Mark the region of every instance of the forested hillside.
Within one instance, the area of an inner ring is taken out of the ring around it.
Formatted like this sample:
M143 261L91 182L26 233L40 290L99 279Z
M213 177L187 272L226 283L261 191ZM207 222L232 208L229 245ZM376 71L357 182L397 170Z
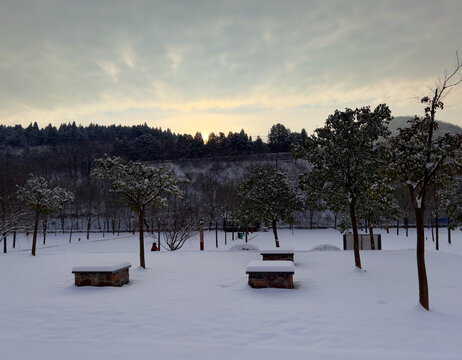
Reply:
M288 152L292 143L304 141L308 136L305 130L293 132L281 124L273 125L268 132L268 141L264 142L261 138L253 139L242 130L238 133L228 133L210 134L206 143L199 132L194 135L179 134L145 125L135 126L108 126L92 125L85 127L74 124L63 124L57 128L50 125L41 129L34 123L25 128L0 125L0 160L1 172L0 191L3 213L7 213L9 204L13 203L16 186L24 184L29 174L43 176L52 185L63 186L75 195L74 201L70 203L58 214L54 214L53 227L62 229L129 230L133 220L133 214L125 207L120 204L116 194L108 194L106 189L89 177L95 159L100 158L105 154L122 157L128 160L140 160L147 161L156 166L172 166L177 173L190 179L190 183L184 187L184 200L197 216L212 222L222 217L225 213L236 209L238 205L233 189L248 168L254 165L271 166L284 170L292 181L296 182L299 174L307 170L310 165L304 160L295 161ZM334 215L318 212L308 206L305 212L298 214L299 223L306 225L332 226L335 222ZM397 118L389 125L393 129L406 125L407 118ZM152 227L159 215L152 211L148 215L148 225ZM459 127L443 123L439 129L447 128L455 132L462 131ZM43 226L48 226L45 219Z

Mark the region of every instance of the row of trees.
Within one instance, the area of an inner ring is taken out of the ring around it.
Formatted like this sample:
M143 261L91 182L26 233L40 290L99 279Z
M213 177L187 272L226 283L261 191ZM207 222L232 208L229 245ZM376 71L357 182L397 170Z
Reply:
M13 126L0 125L0 147L7 150L18 149L30 151L40 147L40 151L52 152L63 147L79 146L86 145L98 151L97 155L101 156L105 153L126 158L132 160L153 161L236 155L259 154L274 152L288 152L291 144L296 141L302 141L308 137L304 129L300 133L292 132L282 124L274 125L269 131L268 142L264 142L259 136L254 140L245 131L224 133L210 133L206 142L198 131L194 136L187 134L175 134L168 129L164 131L159 128L152 128L146 125L134 126L105 126L93 124L86 127L74 124L63 124L57 128L50 124L41 130L36 122L25 128L19 125Z

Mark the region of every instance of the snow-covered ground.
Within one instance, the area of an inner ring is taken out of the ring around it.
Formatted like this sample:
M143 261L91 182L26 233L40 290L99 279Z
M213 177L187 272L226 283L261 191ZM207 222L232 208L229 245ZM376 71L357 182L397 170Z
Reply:
M247 285L246 266L250 261L261 259L259 252L227 250L243 240L232 241L229 233L226 247L223 233L219 233L219 249L215 249L215 232L206 232L206 251L200 252L197 236L178 252L149 252L151 239L146 240L146 270L138 268L138 237L127 233L120 236L93 234L88 242L81 233L73 236L73 242L68 244L68 234L49 234L46 246L39 245L36 257L30 256L30 237L19 236L16 249L9 248L8 254L0 254L0 359L129 359L138 358L161 359L275 359L288 358L311 359L462 359L462 232L453 232L453 245L447 244L446 230L440 233L441 251L436 252L429 232L426 254L430 293L430 313L417 306L418 293L415 254L415 230L411 230L409 238L393 229L389 235L381 229L383 251L361 251L364 272L355 270L352 251L308 251L317 245L330 244L342 248L342 236L333 230L280 230L281 247L295 249L295 289L252 289ZM120 288L74 287L73 266L105 265L127 262L132 264L129 284ZM250 234L250 243L261 249L275 248L271 232Z

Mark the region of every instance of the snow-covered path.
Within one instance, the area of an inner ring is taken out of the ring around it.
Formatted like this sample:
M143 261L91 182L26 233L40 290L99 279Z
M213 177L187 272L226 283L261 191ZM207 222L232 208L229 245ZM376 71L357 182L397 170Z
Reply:
M413 235L409 239L382 232L384 251L362 251L361 256L366 272L354 270L353 254L349 251L309 252L313 246L328 243L341 247L341 235L331 230L295 231L294 236L286 229L280 233L282 246L295 248L295 290L269 289L252 289L248 287L245 267L249 261L260 259L259 253L227 251L228 247L238 242L229 240L226 248L220 233L220 250L214 248L214 232L206 233L206 252L199 252L196 238L184 250L173 253L164 251L146 254L147 270L138 269L137 238L126 234L117 239L66 244L66 237L50 235L48 248L39 247L36 258L18 249L0 255L0 284L2 303L0 310L0 353L4 359L124 359L138 356L161 359L278 359L283 357L339 359L459 359L462 352L462 281L461 232L453 234L454 245L446 245L445 234L441 236L442 251L428 250L427 255L431 312L426 312L417 305L417 278ZM125 262L132 262L130 285L119 288L75 288L71 267L79 265ZM261 249L275 246L270 233L256 233L251 242ZM28 241L24 238L19 240L22 250L26 250Z

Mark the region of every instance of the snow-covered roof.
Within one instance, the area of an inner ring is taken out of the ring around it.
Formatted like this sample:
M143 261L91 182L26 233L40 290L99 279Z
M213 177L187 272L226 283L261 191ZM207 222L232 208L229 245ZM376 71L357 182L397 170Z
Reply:
M294 254L294 250L292 249L274 249L270 250L263 250L261 251L261 255L268 254Z
M72 269L72 273L79 272L114 272L122 269L131 267L131 263L126 262L115 265L95 266L79 266L75 267Z
M250 262L247 266L246 271L247 273L252 272L285 272L294 273L294 263L291 261L279 261L281 260L273 261L262 261L256 260Z

